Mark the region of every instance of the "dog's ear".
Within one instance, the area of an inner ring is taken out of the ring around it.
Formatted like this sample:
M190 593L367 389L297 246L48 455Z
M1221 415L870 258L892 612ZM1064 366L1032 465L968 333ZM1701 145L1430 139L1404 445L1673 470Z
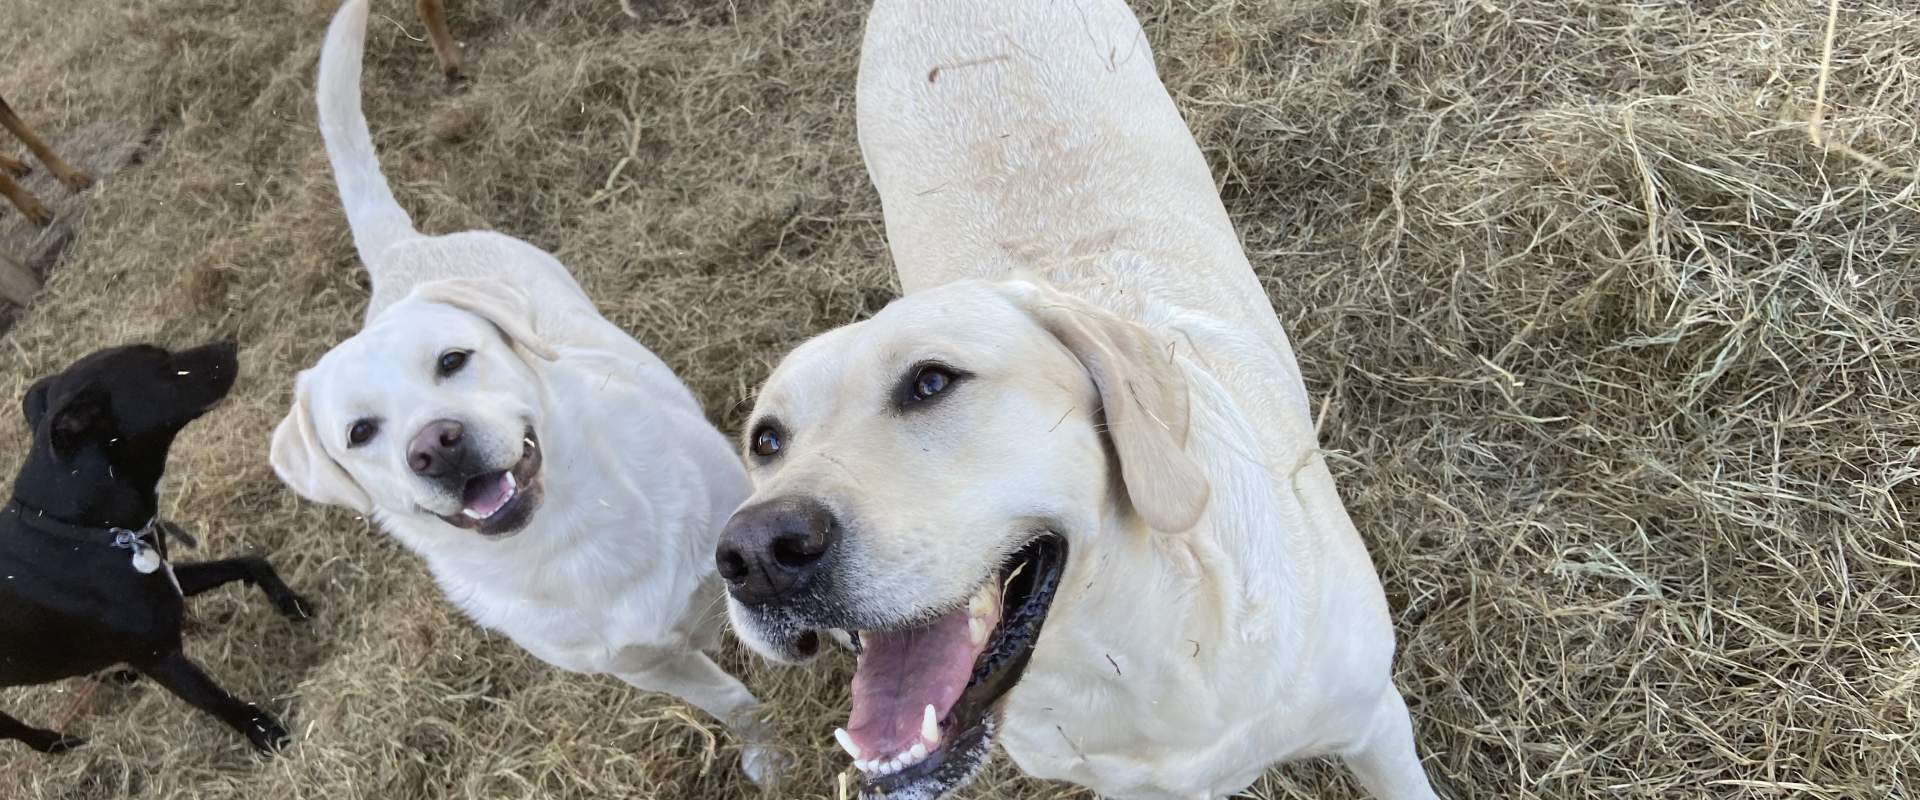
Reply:
M107 397L98 388L88 388L64 398L49 409L49 442L56 456L66 459L88 438L110 438L113 434L112 418Z
M365 515L372 512L371 498L327 451L313 422L309 407L308 375L304 372L296 378L295 396L291 410L276 427L270 447L270 464L280 479L301 496L318 503L349 507Z
M1197 523L1208 502L1211 485L1186 448L1190 422L1189 389L1184 373L1154 336L1141 325L1062 292L1021 280L1003 284L1014 300L1074 355L1088 373L1099 394L1108 436L1118 456L1125 488L1135 512L1154 529L1170 532L1185 531Z
M23 413L30 430L37 430L41 420L47 411L48 395L54 376L47 376L34 383L24 395L22 403Z
M445 304L474 314L486 320L498 329L512 342L540 359L548 361L556 360L559 356L535 332L534 311L527 296L517 288L504 283L467 278L456 278L423 283L414 290L414 295L425 301Z

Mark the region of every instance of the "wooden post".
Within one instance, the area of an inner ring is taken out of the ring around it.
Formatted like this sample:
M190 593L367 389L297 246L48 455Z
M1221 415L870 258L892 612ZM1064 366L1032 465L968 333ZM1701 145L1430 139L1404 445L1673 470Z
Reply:
M0 97L0 126L13 133L54 175L64 185L72 192L80 192L92 183L92 177L87 173L74 167L59 157L51 147Z
M21 184L5 171L0 171L0 195L9 201L34 224L43 226L49 224L53 218L51 212Z

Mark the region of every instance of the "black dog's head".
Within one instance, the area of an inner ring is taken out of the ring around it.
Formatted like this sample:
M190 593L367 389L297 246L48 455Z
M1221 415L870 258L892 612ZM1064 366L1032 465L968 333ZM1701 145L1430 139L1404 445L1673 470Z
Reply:
M232 387L238 370L235 343L223 342L175 352L146 344L105 349L82 358L62 372L41 379L26 392L22 408L33 435L33 448L15 485L15 495L43 510L76 512L92 522L120 522L115 517L153 513L153 491L165 467L168 449L177 433L223 399Z

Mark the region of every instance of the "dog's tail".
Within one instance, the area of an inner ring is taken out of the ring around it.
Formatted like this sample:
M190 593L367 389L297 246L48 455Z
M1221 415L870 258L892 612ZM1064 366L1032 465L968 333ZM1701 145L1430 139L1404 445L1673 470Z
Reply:
M418 235L408 214L396 201L380 168L361 105L361 73L370 0L346 0L331 22L320 57L317 90L318 122L354 242L363 263L373 269L380 254L393 244Z

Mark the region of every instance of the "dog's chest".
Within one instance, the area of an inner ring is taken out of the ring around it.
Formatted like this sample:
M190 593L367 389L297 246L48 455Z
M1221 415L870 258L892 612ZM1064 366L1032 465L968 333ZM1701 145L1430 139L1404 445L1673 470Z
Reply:
M76 663L123 655L130 649L159 646L178 640L184 605L167 577L160 573L141 574L131 566L126 551L72 544L17 531L0 532L0 653L31 653L48 662L71 660Z
M1218 649L1218 642L1184 638L1172 647L1122 636L1087 635L1094 622L1066 610L1048 622L1054 637L1043 641L1024 677L1006 699L1000 742L1021 769L1035 776L1088 786L1107 796L1131 798L1187 798L1225 794L1240 788L1238 771L1246 764L1268 764L1264 737L1246 735L1249 722L1261 716L1270 699L1258 701L1227 675L1245 664Z
M609 671L622 648L659 642L677 619L684 603L672 603L673 583L632 568L614 570L610 564L558 565L552 563L508 574L477 575L467 570L450 570L436 564L433 570L446 595L479 625L504 635L540 659L570 671L592 673Z
M590 673L602 672L621 646L622 633L614 615L603 609L586 608L564 604L519 601L493 596L462 605L478 625L506 635L538 658L570 671Z

